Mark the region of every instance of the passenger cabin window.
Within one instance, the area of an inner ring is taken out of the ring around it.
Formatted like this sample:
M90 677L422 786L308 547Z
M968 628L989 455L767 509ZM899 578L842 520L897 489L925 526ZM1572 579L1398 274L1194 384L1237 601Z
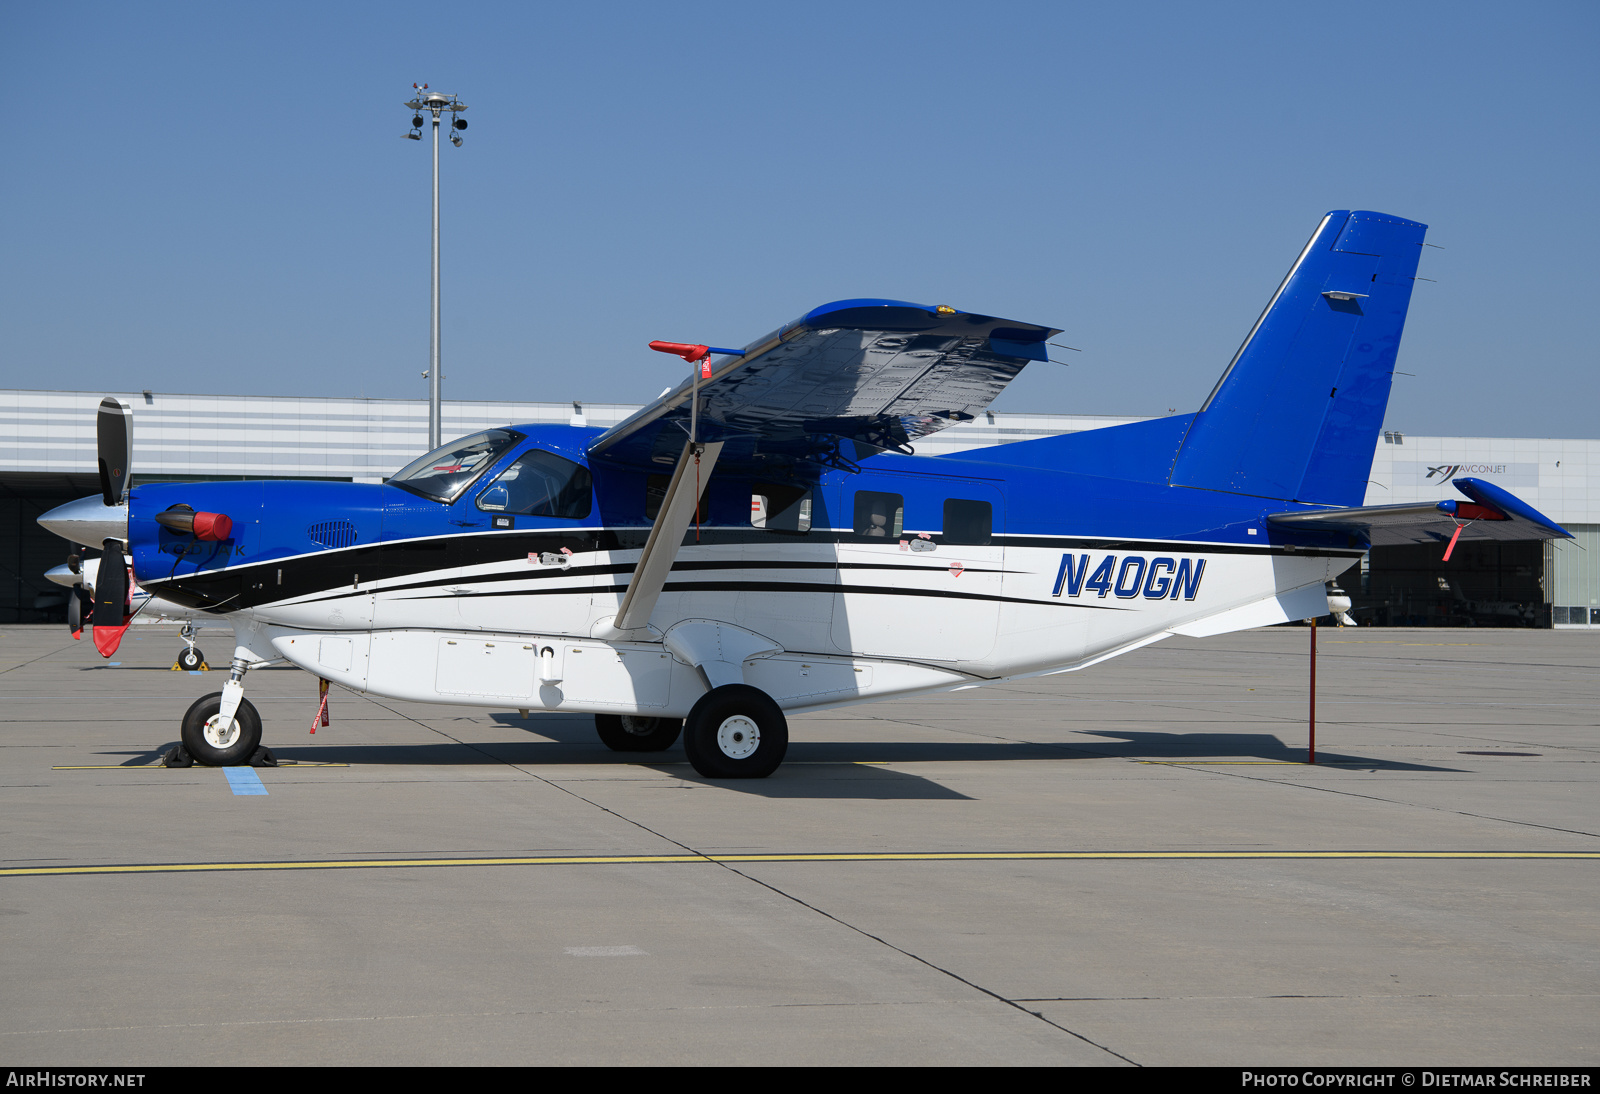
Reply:
M508 514L579 519L588 518L592 505L592 478L588 469L574 462L545 451L531 450L520 457L477 496L476 505L481 510Z
M853 528L856 534L871 537L898 538L902 532L903 520L903 496L898 494L867 491L858 491L855 496Z
M812 523L812 501L810 491L795 485L756 482L751 501L751 526L777 532L808 533Z
M943 541L948 544L963 545L988 545L992 538L992 506L990 502L964 499L947 499L944 503Z
M447 505L455 500L506 451L524 439L522 434L509 430L487 430L452 442L407 465L387 481L391 484Z

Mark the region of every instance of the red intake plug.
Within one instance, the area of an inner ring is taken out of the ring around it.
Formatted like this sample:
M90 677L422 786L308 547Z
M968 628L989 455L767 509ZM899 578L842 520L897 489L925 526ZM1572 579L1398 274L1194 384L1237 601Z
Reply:
M229 538L232 528L231 518L224 514L194 511L187 508L175 508L156 514L155 519L159 524L181 534L192 534L198 539L204 541L220 541Z
M194 519L194 533L197 539L205 541L221 541L230 538L232 527L231 518L224 514L204 512L196 512Z

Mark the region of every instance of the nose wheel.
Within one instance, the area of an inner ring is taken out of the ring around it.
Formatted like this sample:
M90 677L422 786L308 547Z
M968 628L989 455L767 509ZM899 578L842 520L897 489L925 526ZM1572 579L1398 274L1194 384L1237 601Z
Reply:
M231 722L220 717L222 694L218 692L200 698L189 708L182 721L181 738L184 748L196 763L207 766L239 766L250 762L260 744L262 729L260 717L256 709L248 700L241 699Z
M186 644L185 648L179 655L173 667L174 670L194 671L210 668L205 662L203 653L198 649L194 635L194 627L192 621L186 621L180 632L180 637Z

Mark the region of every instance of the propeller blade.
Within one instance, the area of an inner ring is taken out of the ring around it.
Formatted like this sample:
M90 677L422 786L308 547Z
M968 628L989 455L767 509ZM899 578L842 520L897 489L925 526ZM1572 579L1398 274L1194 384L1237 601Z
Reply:
M115 398L105 397L100 404L97 419L97 447L100 479L104 505L118 506L126 499L132 452L132 409Z
M93 609L93 601L79 588L70 589L67 607L67 619L70 632L75 640L81 640L85 614L84 608L87 600L91 614Z
M122 623L127 613L128 589L127 569L123 559L123 546L118 540L106 539L94 584L94 604L93 623L98 626L116 626Z

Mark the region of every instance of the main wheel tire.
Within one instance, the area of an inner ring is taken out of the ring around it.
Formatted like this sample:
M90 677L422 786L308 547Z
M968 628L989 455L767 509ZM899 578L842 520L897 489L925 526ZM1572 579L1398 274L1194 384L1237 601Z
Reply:
M177 662L181 669L189 671L197 671L204 662L203 654L195 647L187 647L178 655Z
M786 718L774 700L759 689L743 684L728 684L711 690L694 705L685 721L684 743L687 756L697 772L708 778L762 778L771 774L781 763L786 752L788 739Z
M220 713L221 695L219 691L200 698L189 708L182 722L181 739L185 748L197 763L208 766L235 766L247 764L259 746L262 730L258 712L248 700L242 700L227 735L216 734L213 727Z
M621 752L658 752L670 748L680 736L683 720L633 715L595 714L596 730L602 742L613 750Z

